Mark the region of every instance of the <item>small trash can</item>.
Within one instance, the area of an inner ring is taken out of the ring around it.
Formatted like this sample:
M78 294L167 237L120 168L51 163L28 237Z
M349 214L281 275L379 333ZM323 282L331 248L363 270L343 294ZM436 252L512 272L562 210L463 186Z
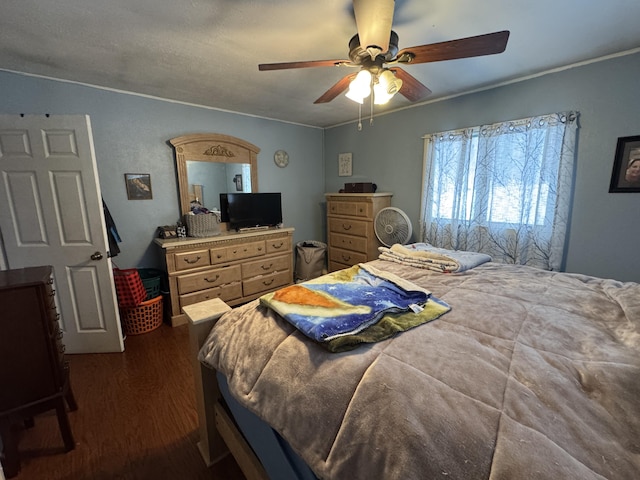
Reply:
M326 254L327 245L322 242L311 240L302 242L296 243L296 254L295 281L298 282L309 280L321 276L325 268L326 262L325 258Z

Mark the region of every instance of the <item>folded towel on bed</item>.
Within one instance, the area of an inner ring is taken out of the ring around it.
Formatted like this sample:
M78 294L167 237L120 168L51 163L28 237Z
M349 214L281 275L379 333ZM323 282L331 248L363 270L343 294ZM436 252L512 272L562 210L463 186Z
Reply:
M380 259L445 273L449 273L453 272L457 273L465 271L492 260L490 256L486 254L474 252L451 250L435 247L425 243L416 243L405 246L398 244L392 245L391 248L379 247L380 255Z
M275 311L308 337L322 344L332 351L342 350L359 343L376 341L438 317L450 309L447 304L433 297L429 303L431 295L429 291L390 273L380 271L368 265L361 264L294 285L263 295L260 299L260 303ZM365 332L370 327L379 323L386 316L386 321L375 329ZM405 313L407 318L397 318Z

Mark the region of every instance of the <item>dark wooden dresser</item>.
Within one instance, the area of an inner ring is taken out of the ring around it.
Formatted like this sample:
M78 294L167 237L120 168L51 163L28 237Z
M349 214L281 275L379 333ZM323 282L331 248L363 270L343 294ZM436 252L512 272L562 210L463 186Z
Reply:
M0 430L4 451L2 464L7 478L16 475L20 468L16 424L32 424L34 415L55 408L66 452L73 449L75 445L65 406L65 399L70 410L76 410L77 406L70 387L68 365L64 359L64 347L55 304L51 265L11 270L0 271Z

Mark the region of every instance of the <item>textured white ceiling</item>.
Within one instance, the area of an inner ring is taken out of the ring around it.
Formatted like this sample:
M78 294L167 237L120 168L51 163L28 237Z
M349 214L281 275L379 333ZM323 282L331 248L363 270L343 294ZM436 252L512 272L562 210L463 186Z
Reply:
M357 118L357 105L341 95L328 104L313 105L315 99L353 69L328 67L259 72L256 65L264 63L348 58L348 41L357 32L350 0L14 0L2 0L0 7L0 69L30 73L308 125L330 126ZM640 48L640 0L483 0L396 0L394 23L400 49L503 30L512 32L504 54L409 66L403 67L433 91L427 101L506 82L564 66ZM399 94L384 108L391 111L411 104Z

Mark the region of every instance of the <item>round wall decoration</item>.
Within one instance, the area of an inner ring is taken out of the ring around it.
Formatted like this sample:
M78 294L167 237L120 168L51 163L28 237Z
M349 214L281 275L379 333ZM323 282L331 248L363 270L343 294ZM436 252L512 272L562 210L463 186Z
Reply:
M283 150L277 150L274 155L274 161L275 163L278 167L283 168L287 166L289 162L289 156L287 152Z

